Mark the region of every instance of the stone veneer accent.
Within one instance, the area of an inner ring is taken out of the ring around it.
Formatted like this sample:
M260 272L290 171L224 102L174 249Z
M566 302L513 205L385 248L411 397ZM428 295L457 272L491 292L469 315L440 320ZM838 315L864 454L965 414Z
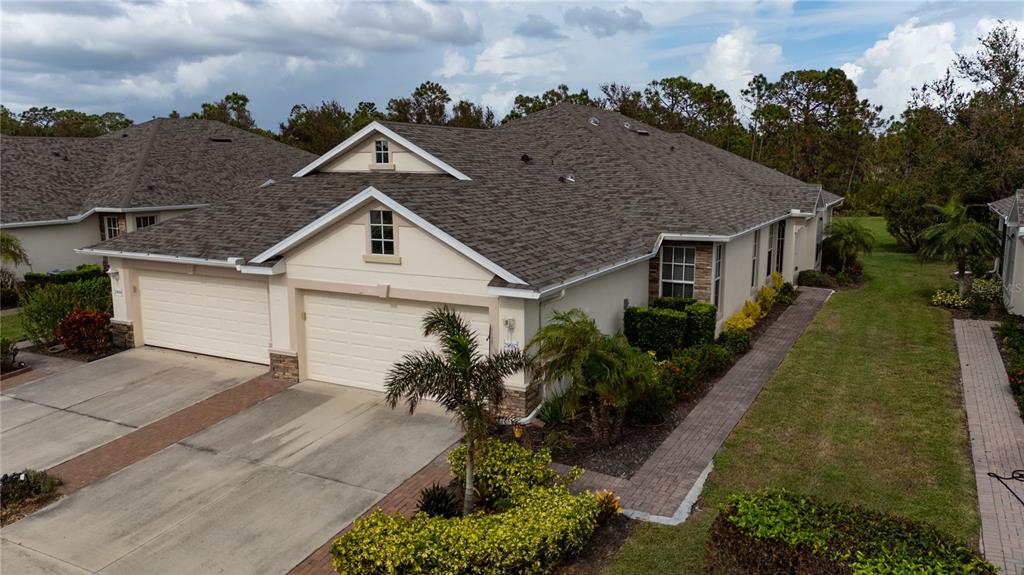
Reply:
M524 390L510 389L506 388L505 398L498 410L499 417L514 418L522 418L528 416L541 402L541 384L531 384Z
M299 382L299 374L298 355L294 353L270 351L270 365L272 377L277 380L289 382Z
M109 328L111 333L112 345L117 348L128 349L135 347L134 336L134 331L133 324L127 321L112 319Z
M711 303L712 299L713 275L713 243L678 242L666 241L662 246L691 246L696 248L695 257L694 297L700 301ZM661 259L659 254L649 260L649 302L660 297L660 265Z

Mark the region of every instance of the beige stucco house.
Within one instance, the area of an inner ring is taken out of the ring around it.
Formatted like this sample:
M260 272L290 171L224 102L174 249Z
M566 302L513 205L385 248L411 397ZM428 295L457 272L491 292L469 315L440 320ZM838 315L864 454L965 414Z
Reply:
M1024 240L1022 232L1021 210L1024 206L1024 190L1019 190L1013 195L989 204L990 209L997 215L998 231L1002 246L1000 257L996 260L995 269L1003 283L1003 303L1008 312L1018 315L1024 315L1024 264L1021 260L1024 255L1021 245Z
M216 121L160 118L97 137L0 137L0 194L4 206L0 212L0 228L20 239L32 262L14 270L19 277L28 271L43 272L73 268L84 263L100 263L98 256L75 252L76 248L160 223L197 208L224 200L240 190L246 193L273 177L285 177L316 158L312 154Z
M127 345L153 345L267 364L276 377L382 389L387 370L404 354L432 344L421 336L421 316L435 305L451 305L463 313L490 349L525 346L555 310L582 308L609 334L621 330L624 310L663 295L689 295L718 305L720 324L777 271L791 281L800 270L818 267L822 232L841 198L683 135L665 133L610 111L564 104L495 129L477 130L375 122L289 177L261 188L249 198L198 210L160 225L79 250L86 255L110 258L116 328ZM537 407L541 394L521 373L508 381L510 413L524 417Z

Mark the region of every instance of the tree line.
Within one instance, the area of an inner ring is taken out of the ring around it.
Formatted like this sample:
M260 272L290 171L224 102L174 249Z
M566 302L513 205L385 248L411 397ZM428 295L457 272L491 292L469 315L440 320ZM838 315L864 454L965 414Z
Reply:
M886 216L891 232L908 247L916 250L919 232L937 221L925 204L944 204L953 197L972 207L974 218L988 217L980 205L1009 195L1024 184L1024 45L1017 29L1002 22L981 41L977 53L959 55L944 77L927 82L913 91L906 110L897 117L882 118L881 108L859 97L856 85L840 69L788 71L773 82L759 73L741 92L744 119L725 90L681 76L655 80L640 88L614 83L601 84L593 97L586 89L575 92L564 84L537 95L519 94L501 124L567 101L614 110L667 131L684 133L846 197L845 210ZM218 120L318 154L325 152L375 119L470 128L491 128L499 124L492 109L464 99L454 102L444 86L428 80L417 87L409 96L390 99L383 111L373 102L361 101L351 111L335 100L295 105L275 133L258 127L248 108L249 98L234 92L186 117ZM71 110L32 108L18 115L0 106L0 133L21 135L92 136L129 126L132 121L119 112L92 116Z

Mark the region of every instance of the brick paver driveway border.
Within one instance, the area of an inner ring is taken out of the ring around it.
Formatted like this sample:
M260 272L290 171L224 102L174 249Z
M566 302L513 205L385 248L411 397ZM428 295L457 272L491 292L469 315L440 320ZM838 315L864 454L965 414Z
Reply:
M1009 574L1024 573L1024 507L1011 492L1008 485L1024 498L1024 490L1019 482L1010 481L1005 485L989 475L990 471L1006 478L1015 470L1024 469L1024 423L1010 391L1008 379L992 330L994 322L974 320L953 320L960 360L964 399L967 415L982 526L981 542L985 558Z

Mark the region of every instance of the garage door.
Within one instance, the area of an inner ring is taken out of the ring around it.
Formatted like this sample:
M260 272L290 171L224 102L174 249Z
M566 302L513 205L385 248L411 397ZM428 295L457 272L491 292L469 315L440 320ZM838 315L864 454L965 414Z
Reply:
M165 273L143 272L139 277L142 328L145 344L264 364L269 362L269 324L268 287L265 280L261 281Z
M306 378L316 380L382 391L387 370L407 353L437 346L435 338L424 338L422 334L422 320L425 314L440 304L359 296L310 292L305 295L305 338ZM486 352L489 333L489 317L487 308L461 306L449 306L461 313L478 335L482 349Z

